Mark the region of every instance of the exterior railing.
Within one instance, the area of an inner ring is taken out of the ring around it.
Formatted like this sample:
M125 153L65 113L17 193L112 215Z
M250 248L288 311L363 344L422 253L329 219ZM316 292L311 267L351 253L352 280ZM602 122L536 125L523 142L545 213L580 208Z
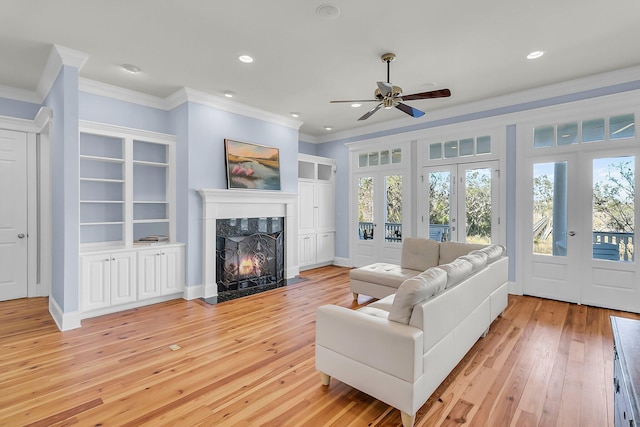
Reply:
M396 223L385 223L385 227L384 231L385 241L390 242L402 242L402 224ZM373 239L375 227L374 223L370 222L359 222L359 236L360 240L368 240Z
M593 231L593 236L594 258L602 258L596 255L598 246L603 246L607 245L616 249L619 256L618 260L629 261L634 261L635 243L634 233L612 232L605 232Z

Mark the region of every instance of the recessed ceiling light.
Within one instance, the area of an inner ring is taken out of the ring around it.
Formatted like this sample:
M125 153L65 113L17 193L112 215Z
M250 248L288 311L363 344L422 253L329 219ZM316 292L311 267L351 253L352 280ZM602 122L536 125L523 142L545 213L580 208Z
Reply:
M223 92L224 96L228 98L232 98L235 94L233 91L227 90Z
M130 73L135 74L139 72L140 72L139 66L138 68L137 66L130 64L123 64L122 67L125 70Z
M357 103L353 103L352 102L351 107L356 108L362 107L360 106L363 104Z
M330 126L324 126L324 129L328 131L332 130L332 127Z
M334 19L338 17L340 13L340 11L336 6L328 4L325 4L318 7L315 12L316 14L317 15L323 18Z
M300 113L298 112L291 112L290 115L295 118L298 118L300 115Z
M534 51L530 52L527 56L527 59L533 60L531 59L537 59L541 57L545 54L545 51L537 50L538 51Z
M242 55L238 58L241 62L246 63L252 63L254 60L251 56L247 55Z

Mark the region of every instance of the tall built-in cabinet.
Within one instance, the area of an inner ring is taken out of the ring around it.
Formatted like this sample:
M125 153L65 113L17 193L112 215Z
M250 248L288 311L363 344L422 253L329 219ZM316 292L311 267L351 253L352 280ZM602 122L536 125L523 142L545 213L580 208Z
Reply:
M298 230L299 248L298 259L299 265L302 270L333 263L335 256L335 173L336 161L332 159L309 155L299 154L298 163L298 185L299 201Z
M79 291L80 311L84 318L149 304L182 296L184 289L184 245L175 241L175 136L88 122L80 122L79 148L80 176L80 282ZM148 236L166 236L167 241L159 243L140 243L135 241Z

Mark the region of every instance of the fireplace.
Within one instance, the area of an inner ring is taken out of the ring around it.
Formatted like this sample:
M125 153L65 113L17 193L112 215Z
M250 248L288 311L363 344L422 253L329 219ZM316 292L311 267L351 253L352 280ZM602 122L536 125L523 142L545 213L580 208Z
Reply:
M198 293L194 293L193 297L202 296L207 302L214 303L223 301L218 282L219 277L218 270L224 269L224 265L219 262L217 257L218 239L218 220L229 220L228 227L241 229L245 226L240 222L242 217L247 219L247 232L252 226L248 224L248 219L263 218L262 224L266 224L270 219L277 218L281 219L283 262L283 270L281 275L285 283L287 279L293 279L299 274L298 260L297 193L273 191L231 190L213 189L202 189L198 191L203 200L202 234L203 238L202 246L203 284ZM268 225L262 225L259 220L255 226L259 233L272 234L275 226L271 224L271 232ZM241 281L238 285L238 289L247 289L251 287ZM234 288L230 283L229 287ZM235 225L231 225L235 220Z
M284 276L284 221L283 217L267 218L244 218L218 219L216 223L216 279L218 294L217 302L226 301L280 287L286 284Z

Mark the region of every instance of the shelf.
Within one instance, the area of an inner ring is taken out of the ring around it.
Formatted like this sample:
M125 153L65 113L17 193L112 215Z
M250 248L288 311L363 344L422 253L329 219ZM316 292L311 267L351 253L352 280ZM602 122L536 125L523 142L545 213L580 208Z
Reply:
M83 155L79 155L80 159L89 160L108 162L115 163L124 163L124 159L120 158L104 157L99 156Z
M122 225L125 223L121 221L117 222L81 222L80 225L83 226L93 226L112 225Z
M156 223L168 223L169 221L169 219L163 218L160 218L156 219L151 219L133 220L134 225L135 224Z
M82 178L81 176L80 181L95 182L115 183L123 183L126 181L119 179L115 179L95 178Z
M122 204L125 202L121 200L80 200L80 203L97 204Z
M148 200L150 201L142 200L134 200L133 203L136 204L167 204L170 202L166 201L158 201Z
M158 167L167 167L170 166L166 163L157 162L147 161L134 160L133 163L135 165L142 165Z

